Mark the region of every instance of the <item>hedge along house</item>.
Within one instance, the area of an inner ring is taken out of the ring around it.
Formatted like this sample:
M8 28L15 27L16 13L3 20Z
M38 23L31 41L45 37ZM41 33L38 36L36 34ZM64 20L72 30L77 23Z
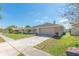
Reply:
M62 35L64 31L64 27L61 25L57 24L45 23L45 24L34 26L30 28L14 28L13 30L16 32L27 33L28 30L31 30L30 33L44 36L54 36L57 32L59 37L60 36Z

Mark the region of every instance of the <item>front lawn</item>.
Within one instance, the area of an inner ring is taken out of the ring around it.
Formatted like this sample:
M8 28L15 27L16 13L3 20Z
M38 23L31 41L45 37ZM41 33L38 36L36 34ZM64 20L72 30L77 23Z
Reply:
M6 42L5 41L4 39L0 37L0 43L2 42Z
M19 39L32 37L34 35L26 34L15 34L5 33L4 35L11 38L16 40Z
M51 38L45 41L40 44L39 43L36 47L35 45L35 48L40 49L49 53L52 55L56 55L57 57L57 55L62 56L60 55L65 55L65 53L68 47L75 46L75 44L79 45L79 36L70 36L68 33L60 39L57 39Z

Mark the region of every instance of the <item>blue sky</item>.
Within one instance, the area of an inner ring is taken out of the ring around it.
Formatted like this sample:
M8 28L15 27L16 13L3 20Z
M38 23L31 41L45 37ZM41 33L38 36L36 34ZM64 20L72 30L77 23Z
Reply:
M38 4L31 3L27 4L29 3L24 4L18 3L20 4L16 3L17 4L13 3L14 4L10 3L4 3L6 4L2 4L3 9L4 10L0 11L3 17L2 21L1 19L0 22L0 26L2 27L6 27L11 25L15 25L21 27L28 25L34 26L35 25L42 24L48 22L53 23L54 19L57 23L62 24L64 24L62 23L68 20L66 19L61 18L61 14L63 11L65 7L65 4L53 4L55 3L49 4L42 4L36 3ZM66 24L63 25L68 26Z

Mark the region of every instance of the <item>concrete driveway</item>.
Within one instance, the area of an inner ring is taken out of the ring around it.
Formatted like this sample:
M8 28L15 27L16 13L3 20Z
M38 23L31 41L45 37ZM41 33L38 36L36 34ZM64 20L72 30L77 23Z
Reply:
M8 44L7 42L3 42L5 43L0 43L0 56L17 56L15 55L19 54L19 52Z
M5 36L1 34L0 35L2 37L7 41L5 43L1 43L0 46L0 53L1 51L0 55L7 56L15 56L19 54L19 53L23 53L24 55L37 56L48 56L51 55L43 51L37 49L32 46L34 46L48 39L48 37L43 37L35 36L30 38L26 38L18 40L14 40Z
M17 40L13 42L14 41L10 41L11 44L15 45L15 43L17 47L18 43L20 45L33 46L34 46L48 39L48 37L44 37L34 36L35 37L21 39Z

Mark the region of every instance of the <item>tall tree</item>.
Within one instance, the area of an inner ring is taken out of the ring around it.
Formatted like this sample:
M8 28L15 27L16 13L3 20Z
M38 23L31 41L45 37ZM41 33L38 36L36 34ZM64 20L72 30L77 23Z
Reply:
M64 14L63 16L68 19L71 25L75 26L76 25L74 24L79 25L79 4L77 3L69 3L71 4L66 4L67 10Z

